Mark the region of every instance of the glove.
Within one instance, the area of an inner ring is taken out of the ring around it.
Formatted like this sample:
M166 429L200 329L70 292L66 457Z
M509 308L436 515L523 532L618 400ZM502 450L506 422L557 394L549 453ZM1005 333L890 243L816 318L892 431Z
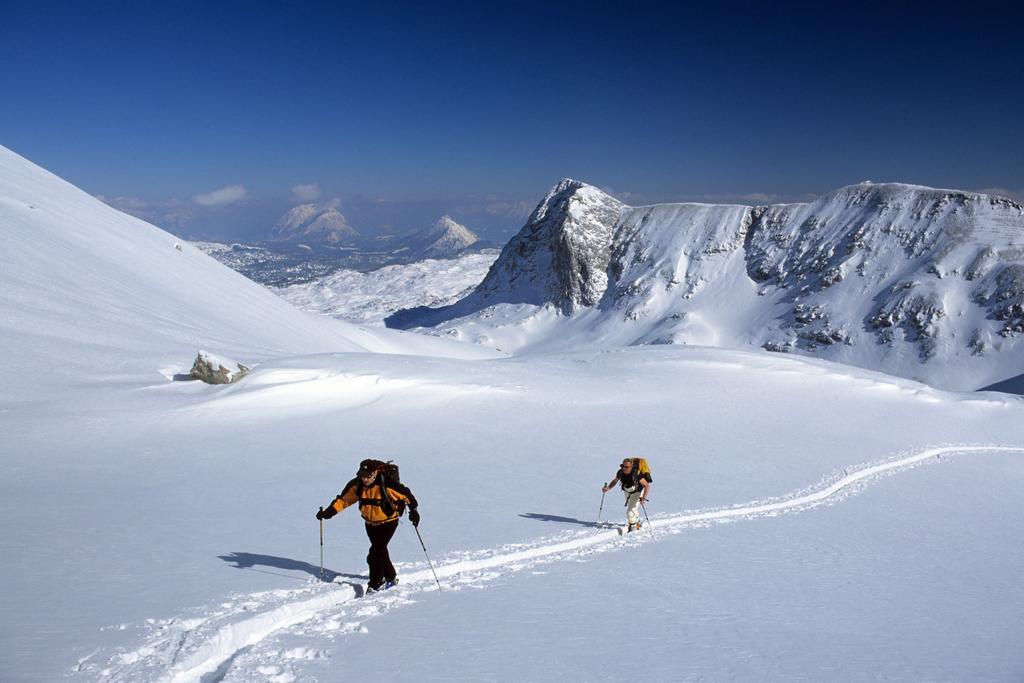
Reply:
M316 519L321 520L325 519L324 518L324 511L321 507L316 514Z
M409 519L414 527L418 527L420 520L420 515L417 509L411 509L409 512Z

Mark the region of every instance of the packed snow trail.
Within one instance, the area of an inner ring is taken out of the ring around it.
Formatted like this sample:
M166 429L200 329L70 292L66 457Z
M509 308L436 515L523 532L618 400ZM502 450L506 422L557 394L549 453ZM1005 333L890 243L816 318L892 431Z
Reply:
M222 680L236 659L273 634L314 619L361 596L356 587L317 582L306 588L274 591L246 596L236 610L231 602L221 611L203 618L164 621L143 647L112 656L106 667L96 668L83 662L77 670L97 673L102 681L135 680L141 677L178 683L197 681L213 673L212 680ZM646 532L621 536L617 528L578 532L570 540L542 540L534 544L507 546L508 552L484 551L436 567L437 577L450 580L448 587L473 584L550 561L578 556L587 552L643 543L695 524L750 518L810 508L824 503L873 477L908 468L943 455L993 453L1024 453L1024 446L937 446L903 457L849 471L830 483L788 497L718 509L655 517ZM429 567L403 575L401 586L354 603L359 608L353 618L365 618L410 601L409 594L433 590L435 583ZM267 606L278 605L252 617L219 625L215 623ZM361 629L357 622L333 625L351 631ZM507 571L488 575L480 573L500 568Z

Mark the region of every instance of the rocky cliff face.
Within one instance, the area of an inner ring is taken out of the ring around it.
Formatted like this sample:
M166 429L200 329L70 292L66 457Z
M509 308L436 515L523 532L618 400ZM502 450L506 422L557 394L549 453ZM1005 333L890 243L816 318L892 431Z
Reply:
M923 361L962 352L982 354L1018 331L1021 289L1014 275L1022 269L1024 212L1018 204L998 197L896 184L862 184L837 190L810 204L761 208L747 244L748 275L769 288L785 290L793 311L782 319L786 345L809 351L836 341L882 345L891 349L909 343Z
M606 288L613 230L623 207L621 203L598 189L572 179L564 179L552 188L532 213L523 229L504 247L499 257L475 293L483 302L550 304L567 314L598 303Z
M767 206L682 204L630 208L594 187L567 178L556 185L540 203L522 230L510 241L475 292L455 306L405 317L404 325L437 325L450 330L474 328L476 337L506 348L553 348L577 346L665 343L700 344L799 352L956 388L975 388L1024 372L1019 340L1024 336L1024 209L1010 199L909 185L864 183L835 190L811 203ZM526 325L543 310L557 312L563 323ZM529 304L494 316L495 305Z

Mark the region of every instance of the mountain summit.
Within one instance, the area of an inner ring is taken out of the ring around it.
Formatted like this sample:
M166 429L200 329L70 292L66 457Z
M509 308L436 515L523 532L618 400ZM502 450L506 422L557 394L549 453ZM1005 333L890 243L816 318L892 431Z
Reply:
M479 241L479 237L471 230L457 222L448 215L444 215L431 226L413 235L410 239L411 246L428 258L450 258Z
M340 211L336 202L329 202L325 204L305 204L294 207L284 214L275 224L272 234L272 241L310 241L334 246L351 243L358 238L359 234L347 221L345 217Z
M484 303L508 302L512 303L551 304L566 314L597 304L607 285L607 273L611 252L612 232L624 204L594 187L568 177L555 185L538 204L519 233L507 245L475 293Z

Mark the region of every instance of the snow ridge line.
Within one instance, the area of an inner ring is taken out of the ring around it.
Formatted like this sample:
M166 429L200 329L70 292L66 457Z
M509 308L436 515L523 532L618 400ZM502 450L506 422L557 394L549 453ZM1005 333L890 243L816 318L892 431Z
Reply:
M262 641L273 633L311 619L321 612L357 598L354 589L332 586L328 593L306 600L289 603L254 617L222 626L216 633L183 661L175 665L164 680L173 683L182 683L199 680L203 675L214 672L243 649ZM685 526L695 523L749 517L816 506L857 483L891 471L908 468L944 454L977 453L1024 453L1024 447L998 446L944 446L935 447L897 459L861 468L806 494L786 499L656 518L656 530ZM565 541L541 545L479 559L458 561L436 567L438 578L451 578L484 570L539 560L621 539L619 532L615 530L597 532ZM403 586L423 584L428 591L433 582L433 576L428 568L403 576Z

